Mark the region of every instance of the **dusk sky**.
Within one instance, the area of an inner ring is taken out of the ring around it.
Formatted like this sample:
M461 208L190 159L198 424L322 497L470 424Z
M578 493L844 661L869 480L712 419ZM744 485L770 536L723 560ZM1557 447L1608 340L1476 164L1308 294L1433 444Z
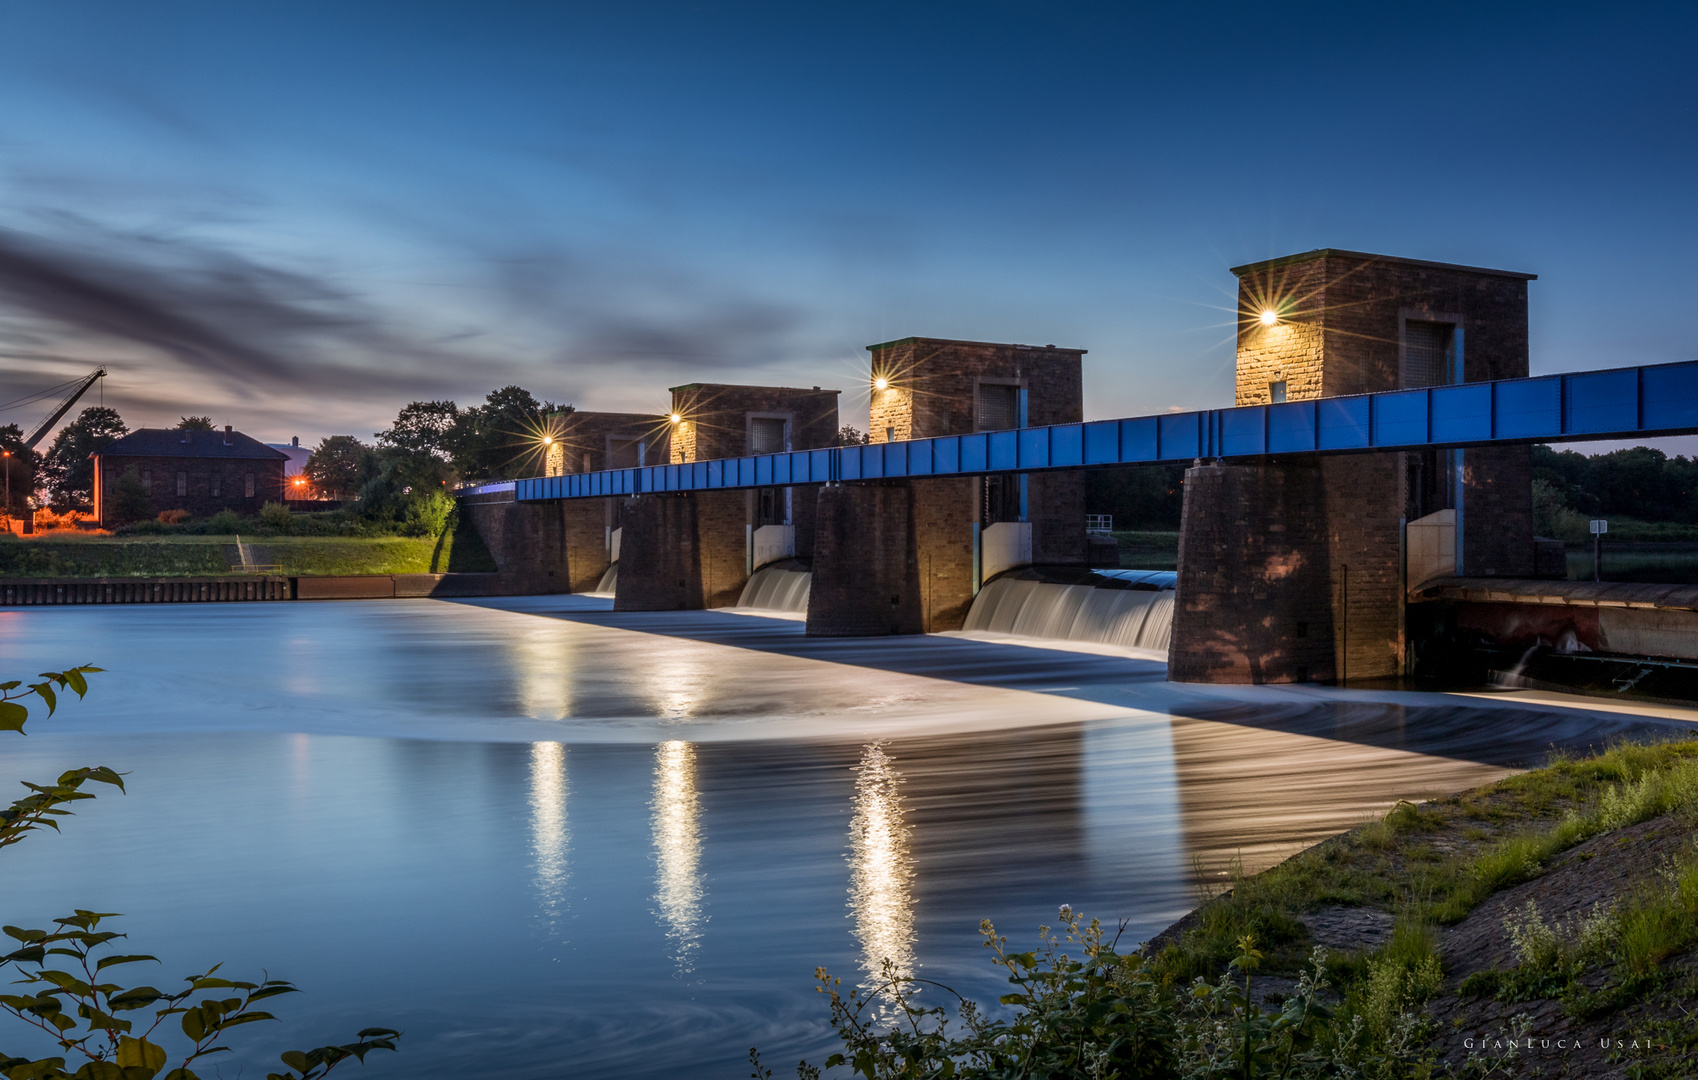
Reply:
M865 424L866 345L911 334L1085 347L1088 418L1231 404L1233 264L1326 246L1530 271L1534 373L1698 358L1698 9L1691 5L1088 5L975 2L894 4L136 3L0 2L0 401L107 366L104 400L136 427L201 412L268 441L351 433L367 439L410 399L448 397L469 405L506 382L578 408L662 411L669 386L695 380L842 387L845 421ZM0 415L29 428L48 410L39 402Z

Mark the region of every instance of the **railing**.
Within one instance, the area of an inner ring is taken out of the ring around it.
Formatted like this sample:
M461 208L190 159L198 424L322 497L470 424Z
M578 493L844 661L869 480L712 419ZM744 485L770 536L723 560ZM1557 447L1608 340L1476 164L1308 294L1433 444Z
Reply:
M1326 454L1522 443L1587 441L1698 433L1698 362L1684 362L1211 410L724 459L527 479L462 489L462 495L510 490L523 501L806 484L885 478L955 476L1319 453Z

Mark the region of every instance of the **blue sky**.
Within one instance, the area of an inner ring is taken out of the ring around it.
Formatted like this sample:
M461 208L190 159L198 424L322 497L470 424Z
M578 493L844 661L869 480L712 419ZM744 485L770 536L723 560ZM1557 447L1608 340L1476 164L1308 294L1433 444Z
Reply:
M1087 347L1087 415L1109 416L1230 403L1232 265L1323 245L1530 271L1535 372L1697 358L1698 67L1689 57L1698 19L1690 5L1230 5L908 4L126 3L0 2L0 400L106 363L105 396L134 426L201 412L266 439L377 431L406 400L447 396L466 404L508 381L582 408L662 410L667 386L693 380L843 387L845 419L864 417L865 344L912 334Z

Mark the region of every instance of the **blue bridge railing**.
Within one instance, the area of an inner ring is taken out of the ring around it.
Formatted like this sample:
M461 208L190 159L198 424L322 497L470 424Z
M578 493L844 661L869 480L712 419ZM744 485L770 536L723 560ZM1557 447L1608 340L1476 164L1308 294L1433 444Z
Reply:
M1560 441L1610 440L1698 433L1698 365L1697 361L1443 386L1351 396L987 432L964 435L523 479L512 482L516 500L528 501L790 485L886 478L956 476L1320 453L1329 454Z

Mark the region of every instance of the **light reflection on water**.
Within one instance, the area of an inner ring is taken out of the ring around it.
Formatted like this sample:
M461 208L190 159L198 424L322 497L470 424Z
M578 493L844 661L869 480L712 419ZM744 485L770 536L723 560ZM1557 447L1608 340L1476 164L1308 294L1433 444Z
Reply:
M164 979L221 961L241 977L266 969L305 988L224 1070L262 1076L282 1048L348 1037L348 1019L406 1029L402 1054L371 1060L359 1075L377 1080L729 1077L746 1074L746 1047L757 1042L771 1061L818 1058L833 1041L808 974L818 965L872 976L885 958L988 1002L1007 989L973 932L983 918L1022 942L1065 901L1087 914L1130 919L1129 940L1147 939L1190 905L1192 859L1259 866L1408 799L1479 784L1556 744L1577 750L1624 732L1579 713L1410 696L1410 709L1316 691L1175 688L1150 666L1115 658L932 638L894 642L806 639L794 624L692 611L583 623L423 601L321 605L193 605L29 610L0 617L0 678L92 659L108 669L88 699L0 745L0 795L14 783L101 761L128 771L128 793L82 804L61 835L33 837L0 858L0 917L35 927L77 906L120 912L136 947L167 958Z
M854 920L854 934L861 946L865 988L873 988L889 979L912 976L917 966L914 955L915 921L911 888L914 875L909 847L911 829L906 823L901 791L903 778L882 744L868 744L855 770L854 816L850 826L850 906Z
M705 918L702 909L700 802L696 786L694 749L687 741L671 740L656 747L653 807L653 839L657 865L654 901L664 925L677 975L692 972Z
M550 934L559 934L562 917L569 908L571 830L568 809L570 787L568 775L568 749L560 743L538 742L530 747L530 791L532 850L535 869L535 885L544 922Z

